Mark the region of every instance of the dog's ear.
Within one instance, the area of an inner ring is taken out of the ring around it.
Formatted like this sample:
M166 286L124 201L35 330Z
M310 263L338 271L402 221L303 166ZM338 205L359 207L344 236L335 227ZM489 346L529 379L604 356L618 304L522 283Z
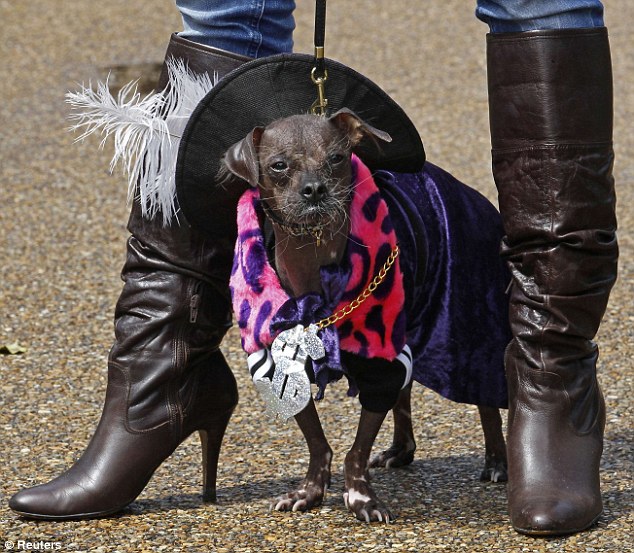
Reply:
M230 147L225 153L223 160L223 164L229 172L247 182L253 187L257 187L259 180L258 148L264 129L263 127L256 127L243 139Z
M392 140L391 136L386 132L375 128L364 121L352 111L346 108L342 108L330 117L329 120L342 130L349 138L353 148L357 146L363 138L370 138L378 147L377 139L390 143Z

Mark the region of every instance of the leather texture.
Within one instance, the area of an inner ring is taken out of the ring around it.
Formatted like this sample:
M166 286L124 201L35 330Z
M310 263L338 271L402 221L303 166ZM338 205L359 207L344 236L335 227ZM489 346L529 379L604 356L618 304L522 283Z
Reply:
M606 409L596 376L597 346L593 341L606 308L610 291L617 277L618 247L616 237L615 198L613 177L611 60L606 28L522 32L488 36L488 79L494 174L505 233L501 250L514 276L510 296L510 321L514 338L507 350L505 360L509 390L508 456L509 474L508 495L510 520L517 531L534 535L556 535L582 531L596 522L602 511L599 474Z
M11 508L25 517L47 519L93 518L115 513L133 501L143 489L158 466L193 432L200 431L203 445L203 499L214 500L217 462L223 434L238 398L235 379L218 346L231 323L228 283L233 245L220 241L211 242L182 221L172 220L170 226L163 226L161 216L151 220L142 219L140 206L135 202L130 218L126 260L122 272L124 286L115 310L115 342L109 355L107 392L101 420L85 452L70 469L49 483L19 492L10 501ZM191 43L173 35L165 57L181 57L193 69L221 76L242 63L243 59L220 51Z
M212 82L214 82L214 76L223 77L244 63L251 60L251 58L220 49L194 42L181 37L174 32L171 36L167 52L165 57L171 56L177 59L185 60L189 69L195 73L201 74L206 73L212 78ZM166 86L168 80L167 75L167 69L164 64L157 86L160 91Z

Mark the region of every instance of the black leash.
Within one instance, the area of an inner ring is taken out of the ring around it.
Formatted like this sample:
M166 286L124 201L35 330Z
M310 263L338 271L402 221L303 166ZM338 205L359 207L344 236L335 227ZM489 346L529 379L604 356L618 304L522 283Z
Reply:
M311 72L311 80L316 85L318 94L317 98L311 107L311 113L324 116L328 105L328 101L325 95L325 83L328 77L327 70L325 64L325 36L326 14L326 0L316 0L315 21L314 37L315 55L314 67Z

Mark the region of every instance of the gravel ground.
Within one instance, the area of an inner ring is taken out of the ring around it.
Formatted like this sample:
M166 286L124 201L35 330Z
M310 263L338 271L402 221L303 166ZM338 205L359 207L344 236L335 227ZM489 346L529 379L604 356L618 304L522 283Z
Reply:
M120 81L143 74L152 80L171 31L181 28L178 13L169 1L111 0L100 5L88 0L42 0L34 11L29 3L0 0L1 39L0 44L0 167L2 194L0 213L0 346L17 342L27 350L20 355L0 355L1 463L0 537L17 549L50 549L104 552L154 551L271 552L314 551L486 551L567 552L632 551L633 526L632 447L634 246L633 219L634 133L631 126L634 104L634 49L631 37L634 13L628 0L607 1L615 70L617 164L615 170L619 191L621 271L599 338L602 351L599 370L609 409L602 472L605 513L596 529L567 538L536 539L519 536L508 524L504 486L478 482L483 449L475 408L450 403L419 387L414 394L418 455L408 469L375 472L375 486L400 517L392 526L360 524L345 511L341 497L343 456L352 441L358 406L344 395L343 385L331 388L320 408L335 453L333 489L322 507L308 514L269 513L269 501L302 477L307 455L299 431L291 424L274 429L257 416L261 406L246 376L245 362L234 330L224 346L239 380L241 402L229 428L219 470L219 504L200 504L200 447L192 437L163 464L141 496L121 516L97 521L51 523L20 520L5 507L9 496L21 488L49 480L71 464L83 450L99 419L105 387L105 361L112 337L112 311L121 286L118 275L123 259L127 213L124 182L119 172L108 173L109 149L100 152L97 141L74 145L68 126L64 93L79 83L103 79L111 67ZM329 3L327 54L358 69L381 85L405 107L422 134L429 158L493 199L495 195L490 173L484 52L484 26L473 19L472 6L458 0L414 4L401 0L383 3L353 0ZM303 2L297 13L296 50L311 52L311 2ZM389 424L379 437L378 448L390 442Z

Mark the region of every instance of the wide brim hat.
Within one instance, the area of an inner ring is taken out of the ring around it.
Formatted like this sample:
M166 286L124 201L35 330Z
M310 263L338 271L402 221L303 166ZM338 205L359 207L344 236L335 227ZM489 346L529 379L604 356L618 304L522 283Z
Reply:
M217 185L217 176L223 155L229 147L241 140L254 128L291 115L308 113L317 96L317 87L311 79L311 73L316 64L314 56L299 54L284 54L251 61L241 66L219 81L197 106L191 116L181 139L175 176L178 202L181 210L190 225L211 235L224 236L231 235L234 227L237 201L249 184L224 187ZM377 147L374 143L362 143L355 152L372 171L383 169L398 172L418 172L425 162L424 148L418 131L400 106L372 81L349 67L330 59L324 59L326 72L325 93L328 102L327 113L331 114L345 107L374 127L390 134L392 141Z

